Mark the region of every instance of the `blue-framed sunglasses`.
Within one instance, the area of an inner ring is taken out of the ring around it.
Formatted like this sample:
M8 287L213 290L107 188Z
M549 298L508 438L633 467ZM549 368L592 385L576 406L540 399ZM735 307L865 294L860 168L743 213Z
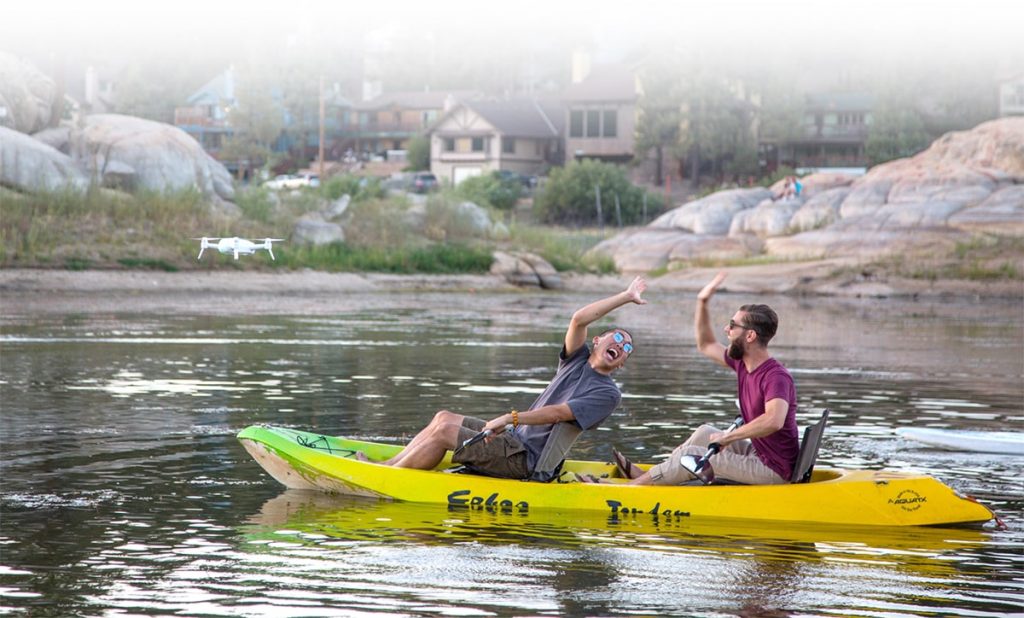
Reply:
M613 341L618 344L623 344L625 338L621 332L616 331L613 335ZM631 354L633 350L633 345L628 342L621 346L626 354Z

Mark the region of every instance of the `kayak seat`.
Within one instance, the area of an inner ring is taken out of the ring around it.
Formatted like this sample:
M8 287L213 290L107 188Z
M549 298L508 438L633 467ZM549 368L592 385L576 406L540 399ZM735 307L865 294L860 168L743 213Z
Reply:
M825 408L822 412L821 418L816 422L805 428L797 461L794 467L790 483L805 483L810 481L821 443L829 414L829 410Z

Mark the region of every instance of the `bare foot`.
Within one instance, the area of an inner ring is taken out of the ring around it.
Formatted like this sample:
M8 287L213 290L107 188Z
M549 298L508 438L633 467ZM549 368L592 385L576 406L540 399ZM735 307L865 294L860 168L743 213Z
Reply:
M367 456L362 452L358 450L355 454L355 458L359 461L369 463L371 462Z

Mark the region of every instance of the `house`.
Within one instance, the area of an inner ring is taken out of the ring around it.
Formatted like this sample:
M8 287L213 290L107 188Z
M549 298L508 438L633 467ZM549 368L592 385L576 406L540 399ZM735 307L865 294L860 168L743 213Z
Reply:
M1016 116L1024 115L1024 74L1020 74L999 82L999 117Z
M830 93L810 95L806 97L802 121L798 136L777 143L776 162L798 170L821 169L825 168L862 169L868 166L865 148L871 124L874 99L872 95L864 93Z
M560 165L565 161L563 144L565 108L557 102L520 99L497 101L465 101L453 104L428 131L431 145L431 171L440 179L457 184L466 178L498 170L507 170L526 175L544 174L552 165Z
M229 67L193 93L187 100L188 105L174 108L174 124L197 140L207 152L216 158L225 140L234 133L228 119L230 111L238 105L235 93L235 76L233 67Z
M349 115L349 121L341 132L342 147L364 155L375 154L383 155L389 151L406 150L411 139L424 133L444 112L446 101L471 99L480 95L472 91L407 91L381 94L370 100L354 105Z
M574 82L562 92L561 99L565 106L564 124L568 128L565 138L565 153L576 159L588 158L617 163L629 162L634 158L637 108L639 89L635 71L627 66L618 64L600 65L590 70L588 62L582 69L574 67Z

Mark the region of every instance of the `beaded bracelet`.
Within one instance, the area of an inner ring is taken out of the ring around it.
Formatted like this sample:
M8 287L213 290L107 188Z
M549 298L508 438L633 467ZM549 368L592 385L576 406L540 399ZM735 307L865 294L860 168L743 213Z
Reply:
M513 428L517 428L519 424L519 415L518 411L514 410L511 411L512 422Z

